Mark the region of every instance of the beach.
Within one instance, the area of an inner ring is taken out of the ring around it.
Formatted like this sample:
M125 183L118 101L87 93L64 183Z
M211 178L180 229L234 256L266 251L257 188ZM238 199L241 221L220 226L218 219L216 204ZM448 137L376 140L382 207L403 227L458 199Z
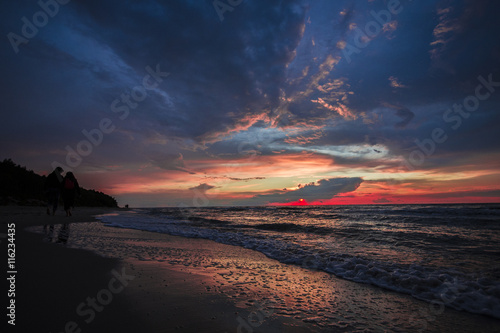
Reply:
M7 225L15 223L16 268L15 301L15 331L68 332L305 332L494 332L500 328L500 321L492 317L455 310L441 305L418 300L413 297L364 283L349 281L310 267L283 263L267 257L263 253L206 239L181 237L155 232L108 227L92 218L98 214L113 214L114 209L76 208L73 217L46 216L43 207L0 207L3 216L1 233L7 233ZM66 243L59 241L62 224L71 222L64 238ZM42 226L51 223L55 226L52 235ZM7 251L2 238L2 251Z

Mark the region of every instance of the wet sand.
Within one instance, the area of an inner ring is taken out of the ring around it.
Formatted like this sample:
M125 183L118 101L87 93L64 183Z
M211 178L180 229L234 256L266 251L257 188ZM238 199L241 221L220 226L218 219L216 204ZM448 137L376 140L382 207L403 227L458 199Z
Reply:
M63 216L47 217L41 208L2 208L2 233L6 232L5 223L15 221L18 274L17 291L16 327L45 332L107 332L111 331L136 332L382 332L494 332L499 330L500 322L492 318L433 306L408 296L367 285L339 279L329 274L301 267L279 263L258 252L201 239L192 239L142 231L106 227L99 223L72 223L69 227L69 236L67 244L56 243L63 222L90 222L93 214L107 212L99 209L80 209L69 219ZM55 223L52 238L42 227L47 221Z
M47 216L43 207L0 207L1 218L0 233L7 233L7 224L15 223L16 276L15 291L15 326L2 324L2 327L7 327L7 332L65 332L92 331L81 326L77 319L76 307L105 286L111 277L111 269L120 269L120 260L105 258L89 251L67 248L59 245L43 242L41 236L24 230L25 226L40 225L47 223L59 223L68 221L61 211L57 216ZM120 320L115 320L112 326L118 330L139 329L141 319L128 310L124 297L117 297L107 309L108 318L122 318L121 314L130 312L130 316L125 316ZM93 221L92 215L107 211L104 209L88 208L75 210L74 221ZM92 324L96 332L104 331L111 324L97 316ZM1 246L2 250L3 274L7 271L6 265L6 238L2 238ZM2 289L2 305L9 301ZM7 321L6 317L4 313L1 319Z

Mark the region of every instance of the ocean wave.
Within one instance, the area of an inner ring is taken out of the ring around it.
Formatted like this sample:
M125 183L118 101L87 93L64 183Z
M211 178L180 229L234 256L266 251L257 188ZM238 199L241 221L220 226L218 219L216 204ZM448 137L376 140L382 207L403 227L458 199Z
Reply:
M244 227L253 228L263 230L268 230L284 232L308 233L319 234L329 234L335 231L330 228L326 227L314 226L306 226L293 223L263 223L261 224L256 224Z
M263 253L269 257L287 264L299 265L307 269L321 270L351 281L371 284L394 291L409 294L419 299L474 313L487 315L500 319L500 281L480 274L465 273L450 267L444 268L428 267L417 264L406 265L387 261L375 260L332 249L326 250L286 240L278 234L264 236L252 233L252 229L308 233L322 232L318 227L302 226L292 223L263 223L237 228L207 228L202 224L194 224L178 223L175 218L158 215L129 215L123 213L119 215L111 215L99 217L107 226L143 230L170 234L179 236L210 239L221 243L249 248Z

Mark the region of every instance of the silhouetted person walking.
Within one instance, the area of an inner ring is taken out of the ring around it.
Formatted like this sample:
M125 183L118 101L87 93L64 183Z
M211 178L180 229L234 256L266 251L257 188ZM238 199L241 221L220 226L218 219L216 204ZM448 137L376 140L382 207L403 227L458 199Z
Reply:
M47 214L49 215L51 214L50 209L52 205L52 215L55 215L55 212L57 209L59 198L61 185L63 178L61 174L64 170L60 167L57 167L52 173L48 175L44 185L44 189L48 199L47 204Z
M75 197L80 194L80 188L77 180L72 172L67 172L62 182L61 189L62 187L62 196L64 204L64 208L66 212L66 216L71 216L71 207L74 207Z

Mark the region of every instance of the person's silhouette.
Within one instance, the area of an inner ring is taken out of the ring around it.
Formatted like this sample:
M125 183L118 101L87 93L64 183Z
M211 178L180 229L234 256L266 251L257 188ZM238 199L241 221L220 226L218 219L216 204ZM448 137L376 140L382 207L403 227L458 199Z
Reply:
M77 180L72 172L67 172L62 182L61 189L62 187L62 196L64 204L64 209L66 212L66 216L71 216L71 208L74 207L75 197L80 194L80 188Z
M61 183L63 178L61 174L64 170L60 167L57 167L52 173L48 175L44 186L45 192L47 196L47 215L51 215L50 207L52 210L52 215L55 215L56 210L57 210L60 193Z

